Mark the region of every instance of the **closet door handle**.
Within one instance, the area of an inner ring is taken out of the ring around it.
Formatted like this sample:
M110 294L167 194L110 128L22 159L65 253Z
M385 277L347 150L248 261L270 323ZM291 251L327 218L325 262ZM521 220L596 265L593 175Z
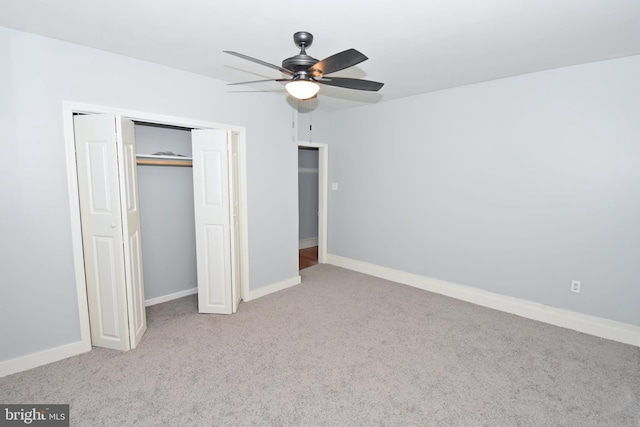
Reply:
M111 223L111 228L114 229L116 228L116 223Z

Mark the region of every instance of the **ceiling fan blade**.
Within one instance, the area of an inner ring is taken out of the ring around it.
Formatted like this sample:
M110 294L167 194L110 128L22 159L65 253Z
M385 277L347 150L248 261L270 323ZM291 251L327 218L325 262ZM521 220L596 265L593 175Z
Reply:
M229 83L226 85L242 85L255 83L270 82L279 82L288 81L291 79L266 79L264 80L247 81L243 82Z
M239 53L231 51L222 51L224 52L255 63L269 67L290 75L295 75L292 71L276 65L272 64L266 62L246 55Z
M384 85L384 83L360 79L349 78L329 77L324 77L321 79L316 79L317 82L326 85L339 87L359 90L372 91L377 91L381 89Z
M365 55L354 49L349 49L331 56L320 61L309 68L309 71L312 76L317 76L330 74L353 66L368 59Z

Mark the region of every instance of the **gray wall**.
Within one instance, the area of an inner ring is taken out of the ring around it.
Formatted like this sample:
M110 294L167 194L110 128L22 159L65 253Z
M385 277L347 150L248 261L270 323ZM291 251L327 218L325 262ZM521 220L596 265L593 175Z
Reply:
M330 182L339 182L339 191L329 191L329 252L371 263L640 326L640 225L640 56L636 56L514 77L326 114L314 114L314 140L330 143ZM582 281L581 294L569 292L571 280Z
M195 224L193 190L193 171L191 167L162 166L152 165L137 165L141 226L145 299L155 298L197 287ZM191 157L191 132L188 130L136 124L135 128L137 153L150 154L161 151L169 151Z
M299 239L301 240L319 237L318 236L318 149L310 148L298 148L298 164L299 168L298 179L299 221Z
M323 126L321 126L325 114L321 109L324 100L323 91L326 87L321 87L321 91L319 97L311 100L301 101L297 101L296 105L298 112L297 118L298 120L298 141L327 143L325 141L316 139L316 135L323 130ZM316 126L318 123L320 126Z
M5 360L79 341L80 335L71 236L70 210L63 128L62 104L64 100L243 126L247 128L248 219L250 288L253 290L298 276L296 251L298 246L297 207L297 146L292 143L291 108L282 95L269 93L242 94L230 93L225 83L194 74L110 53L0 27L0 129L3 157L11 160L2 162L0 196L2 203L0 230L2 237L1 253L0 322L0 361Z

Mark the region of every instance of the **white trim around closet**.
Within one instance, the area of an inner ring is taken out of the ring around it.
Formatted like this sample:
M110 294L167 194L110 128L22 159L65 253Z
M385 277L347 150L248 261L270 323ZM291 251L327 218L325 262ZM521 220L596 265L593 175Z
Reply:
M67 176L69 196L72 244L79 316L80 332L80 341L69 347L73 349L73 355L69 353L67 357L91 350L91 341L83 255L82 238L76 163L75 144L73 117L73 113L98 114L112 114L126 117L135 121L197 129L225 129L229 131L238 133L239 157L246 160L246 131L244 127L138 111L67 101L63 101L64 134L67 165ZM246 165L242 160L238 173L240 205L240 216L242 247L241 261L242 269L242 285L241 292L243 296L249 295L248 232ZM43 357L38 358L38 366L55 361L54 357L48 358L43 352Z

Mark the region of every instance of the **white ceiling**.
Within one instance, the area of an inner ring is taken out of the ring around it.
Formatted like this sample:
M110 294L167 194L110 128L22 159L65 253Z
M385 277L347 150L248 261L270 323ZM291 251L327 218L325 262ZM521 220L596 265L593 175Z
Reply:
M273 0L125 0L3 0L0 4L0 25L117 53L205 75L227 82L234 82L283 77L278 71L226 54L222 50L232 50L278 65L286 58L299 53L291 38L295 31L308 31L314 35L314 43L307 51L319 60L348 48L355 48L370 58L356 67L339 72L333 76L363 78L386 83L379 94L322 86L318 108L330 110L391 99L515 75L572 65L640 54L640 0L327 0L320 2ZM248 86L229 86L229 91L273 90L285 92L281 83L268 83Z

